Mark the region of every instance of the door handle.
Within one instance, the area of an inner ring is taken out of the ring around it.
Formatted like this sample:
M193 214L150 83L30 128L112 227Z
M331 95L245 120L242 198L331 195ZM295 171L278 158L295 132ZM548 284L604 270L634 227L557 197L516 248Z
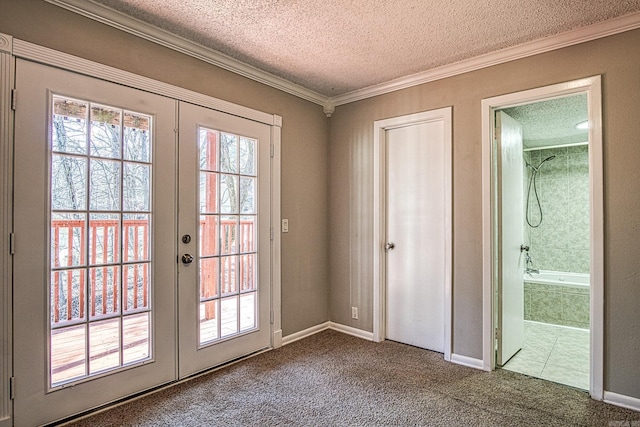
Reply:
M193 262L194 259L192 255L188 254L184 254L182 257L182 260L183 264L187 265Z
M391 242L387 242L384 247L385 248L385 252L389 252L389 251L394 249L395 247L395 243Z

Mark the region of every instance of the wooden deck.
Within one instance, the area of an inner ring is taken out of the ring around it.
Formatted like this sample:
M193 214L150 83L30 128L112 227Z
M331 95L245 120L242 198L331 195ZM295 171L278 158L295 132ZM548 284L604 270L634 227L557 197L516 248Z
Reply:
M140 313L124 317L122 344L120 336L120 317L91 323L87 334L87 324L71 326L53 330L51 334L51 377L53 386L143 360L150 356L150 350L148 313ZM220 329L218 329L218 318L200 321L201 345L251 329L256 326L255 292L240 296L240 316L238 316L237 296L220 300L221 310ZM200 304L200 319L204 319L204 304Z

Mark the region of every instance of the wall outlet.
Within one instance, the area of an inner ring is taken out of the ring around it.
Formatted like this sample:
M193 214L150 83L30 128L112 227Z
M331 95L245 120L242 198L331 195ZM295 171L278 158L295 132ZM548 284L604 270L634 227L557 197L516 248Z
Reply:
M287 219L282 219L282 228L281 226L282 233L288 233L289 231L289 220Z
M352 307L352 319L358 319L358 308L356 307Z

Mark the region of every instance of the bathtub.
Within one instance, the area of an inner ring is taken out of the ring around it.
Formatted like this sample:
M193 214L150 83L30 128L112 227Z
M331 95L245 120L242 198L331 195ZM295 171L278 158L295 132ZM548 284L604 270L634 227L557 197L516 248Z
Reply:
M540 274L532 273L525 273L524 277L524 281L529 283L562 286L574 288L581 288L588 289L590 286L590 275L586 273L581 273L559 272L554 271L540 270Z

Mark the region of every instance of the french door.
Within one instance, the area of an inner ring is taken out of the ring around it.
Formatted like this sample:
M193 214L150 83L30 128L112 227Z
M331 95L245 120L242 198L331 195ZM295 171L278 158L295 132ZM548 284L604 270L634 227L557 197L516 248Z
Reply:
M180 103L179 190L179 340L180 352L179 377L183 378L199 371L270 346L270 126L186 103ZM198 189L198 191L182 191L186 188Z
M16 89L20 100L16 108L14 194L14 374L15 380L14 419L15 425L35 425L52 422L186 376L264 348L270 345L269 228L269 167L270 127L138 90L18 59L16 65Z

